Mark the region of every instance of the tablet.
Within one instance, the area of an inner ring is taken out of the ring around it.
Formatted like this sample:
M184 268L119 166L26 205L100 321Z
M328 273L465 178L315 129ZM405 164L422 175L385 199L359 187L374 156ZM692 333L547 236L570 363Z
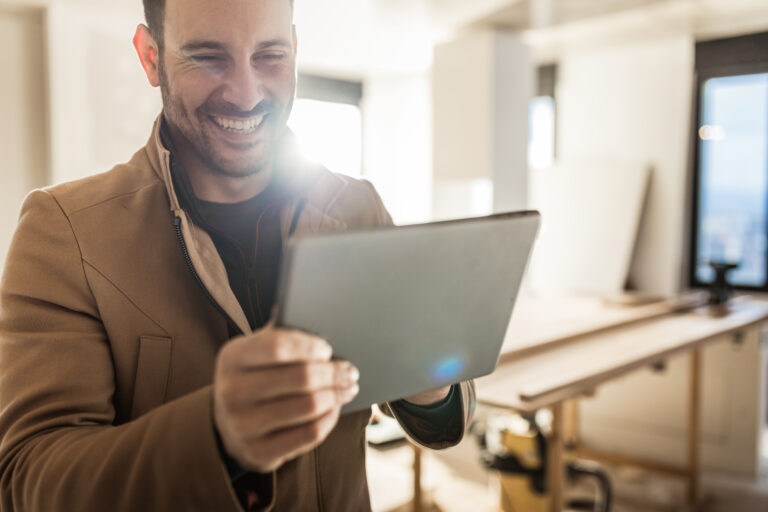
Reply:
M342 409L342 413L364 409L372 404L394 400L439 387L488 374L495 369L522 279L540 223L539 213L526 211L500 214L482 217L399 227L388 227L294 236L287 242L279 280L276 317L276 326L297 329L318 335L330 342L336 358L349 360L360 370L359 395Z

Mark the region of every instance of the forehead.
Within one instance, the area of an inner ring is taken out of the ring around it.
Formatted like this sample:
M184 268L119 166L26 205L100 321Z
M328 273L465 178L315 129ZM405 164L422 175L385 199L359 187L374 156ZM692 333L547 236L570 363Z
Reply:
M282 39L292 41L292 10L289 0L167 0L164 24L164 32L166 43L181 45L192 40L207 40L218 41L234 47L255 45L263 41Z

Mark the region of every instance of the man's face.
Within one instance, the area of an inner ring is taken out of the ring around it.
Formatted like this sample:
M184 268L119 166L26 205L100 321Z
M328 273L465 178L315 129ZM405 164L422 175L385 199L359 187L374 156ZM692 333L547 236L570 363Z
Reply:
M278 138L285 132L285 125L291 110L296 87L295 44L291 7L289 0L167 0L164 27L164 50L161 56L160 77L165 116L174 131L184 136L176 144L186 144L187 150L211 171L233 177L251 176L268 165Z

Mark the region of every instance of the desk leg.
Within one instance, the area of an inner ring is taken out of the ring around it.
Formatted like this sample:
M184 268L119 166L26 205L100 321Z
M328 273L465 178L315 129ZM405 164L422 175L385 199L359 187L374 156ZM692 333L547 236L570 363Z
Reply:
M698 494L699 474L699 449L700 427L700 407L701 391L700 387L701 379L701 352L698 347L691 352L690 369L689 396L688 441L687 501L691 505L695 503Z
M571 449L577 446L580 440L579 425L580 420L579 415L579 399L574 398L563 401L563 412L564 416L563 425L563 443L567 449Z
M413 512L423 512L423 499L421 482L422 468L422 448L412 443L413 451L413 469L414 475Z
M552 430L547 445L548 449L547 454L548 458L547 465L547 477L548 489L551 499L551 512L562 512L564 505L564 496L565 482L563 430L564 424L564 407L562 402L558 402L552 408L553 417L552 420Z

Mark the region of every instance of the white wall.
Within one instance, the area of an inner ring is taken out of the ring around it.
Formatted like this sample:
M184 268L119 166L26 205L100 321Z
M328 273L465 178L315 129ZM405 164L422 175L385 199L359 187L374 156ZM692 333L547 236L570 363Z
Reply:
M12 235L15 229L22 200L31 189L45 184L48 161L48 138L45 118L46 106L42 11L35 10L0 9L0 69L5 70L0 85L0 166L2 170L2 184L0 188L0 265L4 260Z
M691 34L657 31L649 35L607 35L600 40L563 45L556 57L560 65L558 91L558 158L569 159L647 163L655 166L631 275L635 285L645 292L671 295L679 290L684 253L685 203L693 74L694 40ZM379 189L398 223L427 220L445 210L431 192L429 182L433 175L431 111L432 86L437 99L441 93L462 94L451 81L430 84L429 71L372 75L365 80L364 103L364 173ZM490 193L489 177L466 173L468 168L491 167L490 158L462 159L459 148L478 146L472 142L491 135L493 126L449 116L435 111L435 123L439 125L454 124L462 128L453 144L454 165L439 165L449 203L464 202L486 204ZM475 76L471 97L476 98L474 114L487 116L480 93L493 97L491 72L484 76ZM473 211L470 204L465 214L487 213L481 208ZM451 179L461 184L461 190L450 189Z
M690 363L688 355L669 358L666 370L661 373L641 370L600 387L596 395L581 402L581 438L592 447L684 467L686 459ZM766 354L759 337L765 334L755 327L744 331L741 345L733 343L733 336L723 336L702 349L701 384L701 464L704 469L738 474L754 479L760 470L760 441L765 415L765 376Z
M672 295L679 290L685 244L684 237L691 103L693 82L694 40L689 34L668 35L616 40L608 38L594 45L568 47L561 55L557 90L558 126L558 158L566 162L572 159L590 159L634 162L653 165L649 197L637 245L631 279L640 290L657 294ZM611 247L596 247L595 251L609 251Z
M432 190L432 133L431 78L428 71L396 74L372 75L365 80L362 106L364 147L363 175L375 185L396 223L413 223L427 221L431 218Z
M529 49L518 34L497 30L472 31L435 47L433 70L434 148L434 214L439 218L487 214L493 211L517 210L526 208L527 184L527 113L533 89L533 70Z
M99 8L70 4L54 4L47 10L50 93L51 163L51 183L73 180L108 170L118 163L127 161L148 139L155 119L161 111L160 92L149 85L132 44L132 38L137 24L143 19L137 2L136 12L122 16L104 7Z

